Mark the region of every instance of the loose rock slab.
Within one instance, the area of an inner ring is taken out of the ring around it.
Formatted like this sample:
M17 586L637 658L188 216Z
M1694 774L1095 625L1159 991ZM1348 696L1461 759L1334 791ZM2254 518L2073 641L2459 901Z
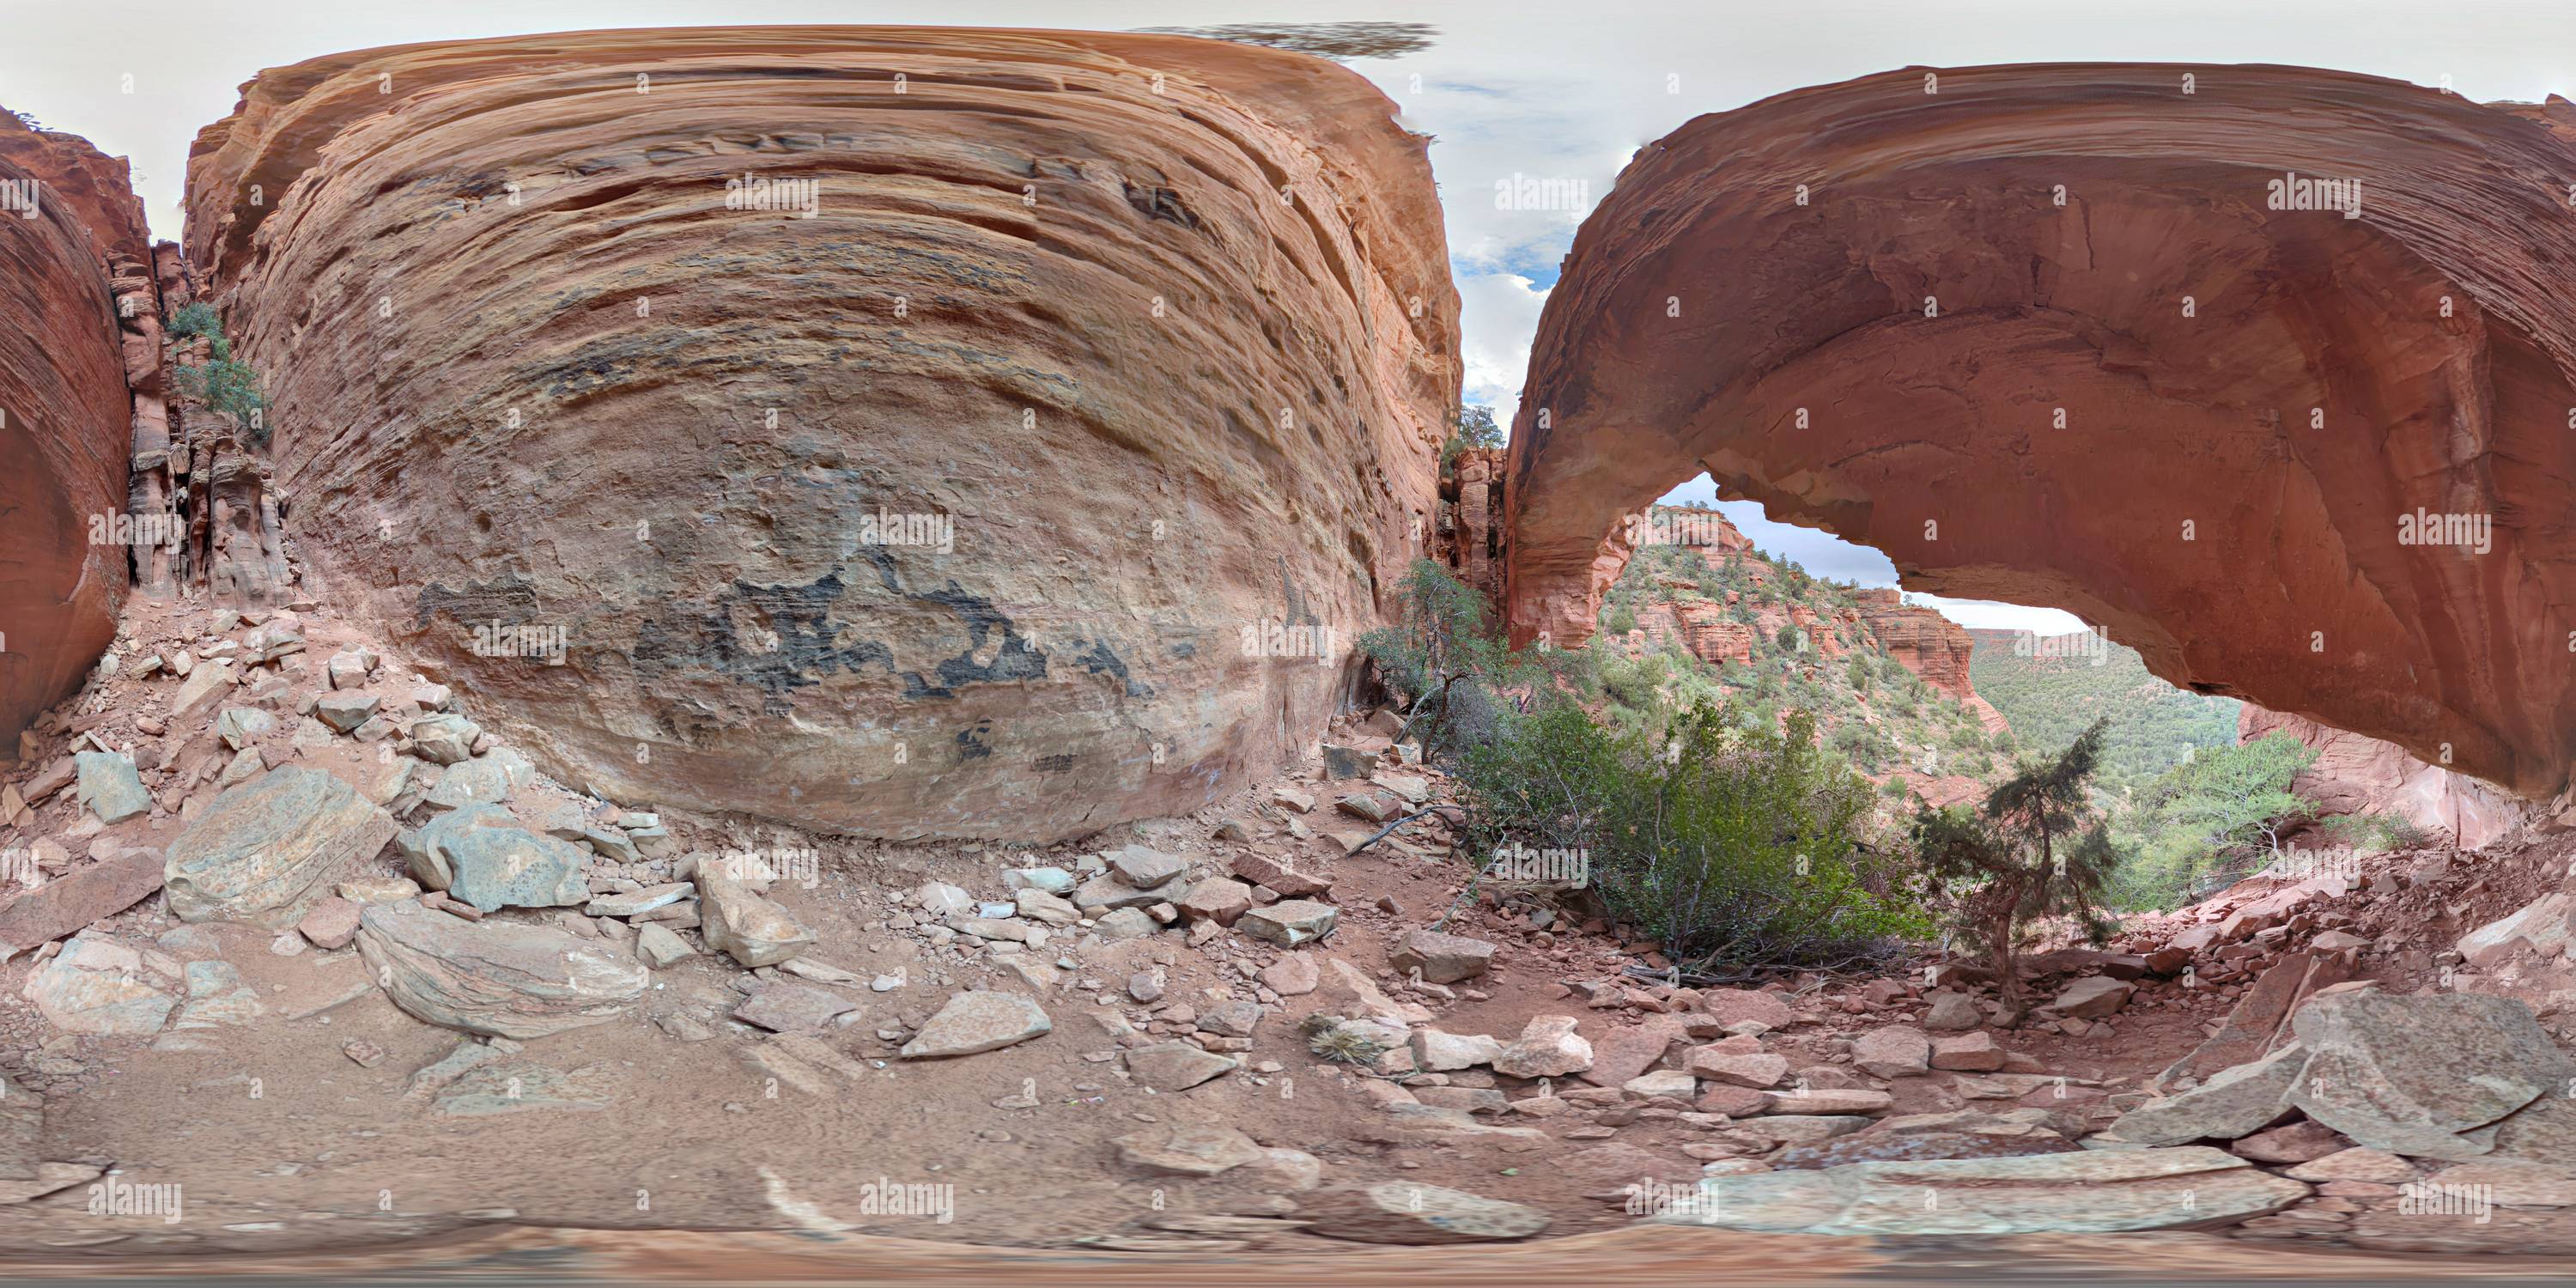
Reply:
M2311 1053L2289 1096L2291 1104L2364 1146L2416 1157L2464 1161L2492 1152L2494 1142L2460 1135L2504 1118L2576 1076L2576 1063L2559 1049L2522 1002L2476 994L2420 994L2404 996L2357 992L2321 995L2296 1012L2291 1029Z
M1045 1012L1034 1000L1017 993L978 990L957 994L898 1052L903 1059L945 1058L991 1051L1047 1034L1053 1026Z
M170 910L183 921L242 920L276 933L290 929L345 876L380 852L397 830L392 818L338 778L319 770L289 765L225 792L171 842L166 852L165 891Z
M1368 1187L1322 1191L1299 1201L1297 1213L1311 1234L1352 1241L1421 1246L1525 1239L1546 1230L1552 1219L1535 1208L1437 1186L1404 1182L1388 1182Z
M606 1022L626 1013L642 996L650 980L645 966L602 944L550 928L499 922L469 922L410 903L370 905L363 912L357 942L371 973L402 1010L427 1022L478 1034L523 1039Z
M1651 1219L1657 1223L1706 1225L1739 1230L1828 1234L1963 1234L2086 1233L2218 1226L2281 1209L2310 1193L2307 1185L2270 1175L2221 1150L2189 1146L2177 1149L2105 1150L1921 1162L1877 1162L1711 1178L1702 1184L1709 1201Z
M725 952L747 969L777 964L798 955L819 938L777 904L751 890L746 884L711 866L702 866L697 876L702 935L711 950Z

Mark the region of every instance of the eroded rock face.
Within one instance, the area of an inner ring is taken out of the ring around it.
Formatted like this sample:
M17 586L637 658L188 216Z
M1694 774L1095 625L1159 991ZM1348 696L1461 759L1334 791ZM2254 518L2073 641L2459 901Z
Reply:
M2292 785L2321 804L2326 814L2399 815L2428 830L2449 834L2462 849L2476 849L2509 833L2530 814L2530 805L2471 777L2424 763L2392 743L2326 726L2301 717L2272 712L2249 703L2239 707L2239 743L2251 742L2276 733L2285 733L2319 752L2316 760Z
M278 475L299 499L288 519L317 571L563 777L615 797L740 810L842 831L1053 838L1200 806L1322 728L1351 654L1435 519L1437 455L1458 390L1454 295L1425 151L1371 86L1324 62L1272 50L1150 35L780 27L584 33L359 51L264 73L192 157L190 246L245 355L272 378Z
M2399 82L2290 67L2034 66L1942 70L1932 94L1920 69L1803 90L1695 121L1639 154L1583 228L1539 328L1507 474L1509 615L1515 639L1584 640L1619 550L1618 515L1706 468L1723 494L1887 551L1910 589L2066 607L2101 625L2165 679L2363 733L2530 796L2558 786L2576 752L2576 687L2564 663L2576 569L2558 525L2576 468L2566 409L2576 405L2576 320L2541 287L2576 250L2561 191L2528 176L2569 172L2576 155L2540 121ZM2357 218L2300 198L2291 175L2360 181ZM2467 518L2469 547L2409 541L2421 515Z
M0 111L0 313L15 321L0 332L0 486L0 732L0 754L16 754L18 732L46 707L74 690L110 639L130 580L125 546L92 543L92 520L125 511L132 414L122 343L108 277L110 250L120 245L127 214L140 245L141 210L125 186L125 163L105 158L71 135L26 130L12 115Z
M1894 588L1854 590L1864 622L1884 650L1931 687L1967 706L1990 735L2009 727L2002 714L1974 690L1970 672L1974 642L1968 631L1932 609L1903 604L1901 591Z

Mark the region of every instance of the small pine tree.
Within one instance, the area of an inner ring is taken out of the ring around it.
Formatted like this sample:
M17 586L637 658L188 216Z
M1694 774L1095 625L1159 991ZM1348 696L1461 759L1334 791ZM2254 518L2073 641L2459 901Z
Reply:
M2108 720L2097 720L2055 759L2029 763L1989 793L1980 811L1924 809L1916 817L1912 838L1927 878L1950 897L1952 930L1970 951L1986 955L2008 1013L2025 1010L2016 960L2040 918L2073 916L2098 943L2110 929L2095 905L2116 861L2107 826L2088 801L2088 787L2099 766Z

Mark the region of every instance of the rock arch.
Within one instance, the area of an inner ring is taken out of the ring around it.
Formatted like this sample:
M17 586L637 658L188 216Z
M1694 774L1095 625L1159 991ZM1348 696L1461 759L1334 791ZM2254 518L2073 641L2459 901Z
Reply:
M1599 593L1626 559L1620 516L1704 468L1727 495L1886 551L1911 589L2064 606L2101 625L2167 680L2377 737L2529 795L2559 786L2576 749L2576 543L2576 318L2559 287L2576 264L2576 108L2487 106L2391 80L2274 66L2034 65L1884 73L1697 119L1640 153L1581 230L1538 332L1508 467L1507 610L1516 642L1587 638ZM2401 517L2463 515L2485 552L2406 542ZM2299 188L2301 178L2358 181L2357 214L2330 208L2345 189Z

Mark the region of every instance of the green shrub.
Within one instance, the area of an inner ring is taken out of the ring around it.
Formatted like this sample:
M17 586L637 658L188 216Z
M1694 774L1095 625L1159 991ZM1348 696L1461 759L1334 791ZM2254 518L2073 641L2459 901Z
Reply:
M221 332L220 320L215 310L209 303L198 302L183 306L172 314L165 329L169 337L188 338L200 336L219 336Z
M1762 721L1748 729L1734 711L1698 704L1676 717L1662 737L1604 728L1573 703L1550 699L1526 716L1505 716L1496 737L1461 754L1468 854L1491 854L1506 844L1585 851L1596 890L1614 916L1658 938L1674 960L1692 971L1823 962L1879 950L1928 927L1902 899L1893 862L1860 845L1872 789L1839 759L1817 748L1813 718L1794 714L1783 732Z
M245 428L254 443L265 445L271 437L265 414L270 404L261 388L258 375L250 366L230 359L229 347L219 335L214 341L214 352L208 364L180 364L172 374L177 389L183 394L195 397L210 409L230 415Z

